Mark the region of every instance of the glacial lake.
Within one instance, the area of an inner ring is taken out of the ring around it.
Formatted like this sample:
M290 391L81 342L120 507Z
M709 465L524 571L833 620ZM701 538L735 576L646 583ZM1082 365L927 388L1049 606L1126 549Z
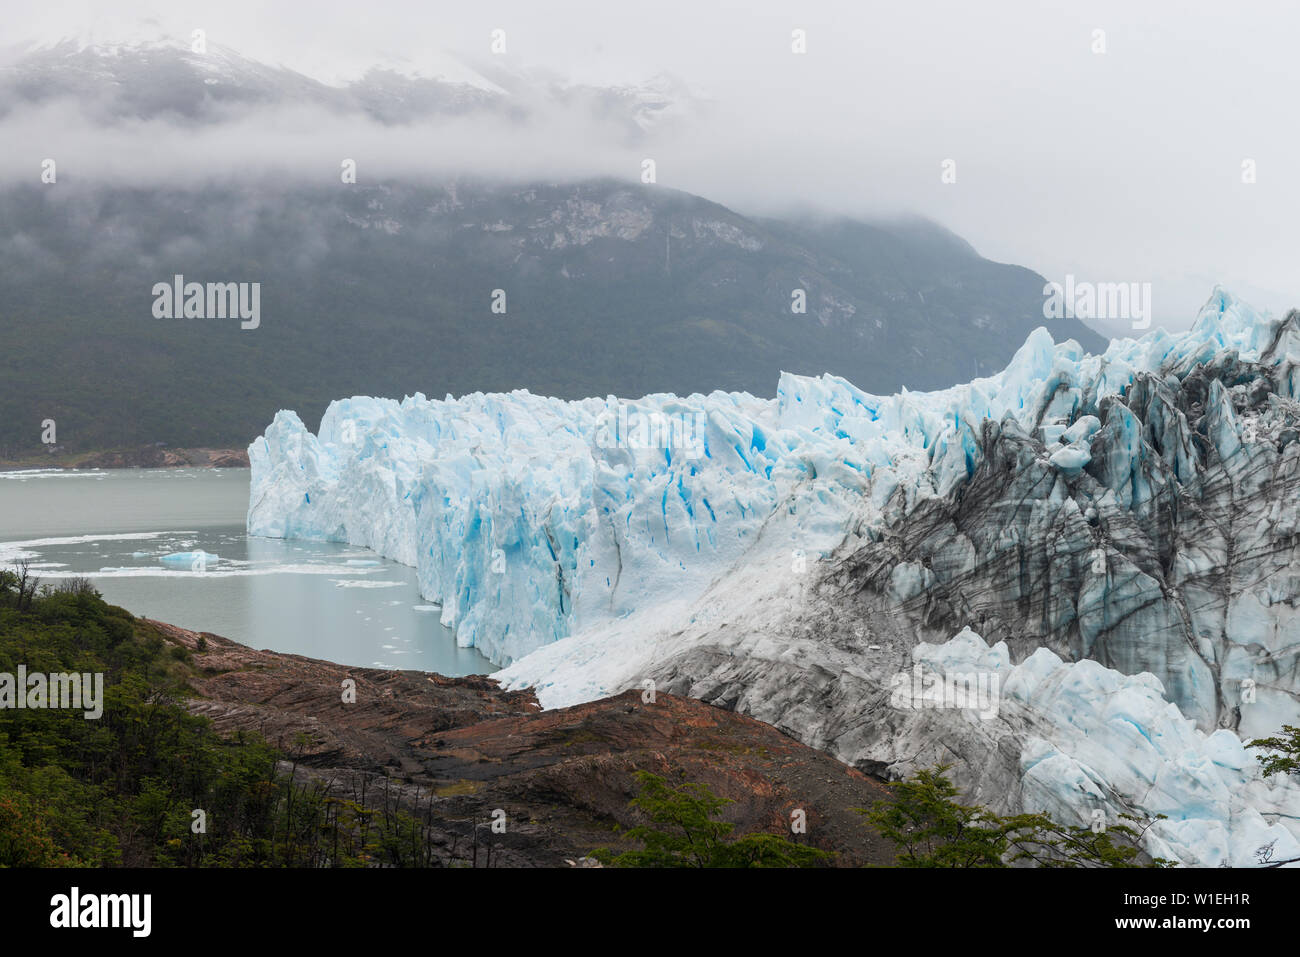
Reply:
M0 471L0 567L26 557L33 572L49 585L77 575L89 578L108 601L136 614L195 630L219 634L255 648L299 654L355 666L431 671L453 676L494 672L497 667L473 649L459 648L452 632L440 624L440 609L420 598L414 570L356 546L250 537L245 530L250 474L248 469L127 469ZM197 570L191 561L163 561L164 556L195 552L211 555Z

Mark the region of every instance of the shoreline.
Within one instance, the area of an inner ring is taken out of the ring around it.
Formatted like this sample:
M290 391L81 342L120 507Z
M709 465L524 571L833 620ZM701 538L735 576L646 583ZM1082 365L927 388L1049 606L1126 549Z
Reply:
M250 468L247 449L209 447L171 448L156 446L144 446L75 453L53 452L42 456L38 453L28 457L0 459L0 472L63 470L73 471L82 470L183 468Z

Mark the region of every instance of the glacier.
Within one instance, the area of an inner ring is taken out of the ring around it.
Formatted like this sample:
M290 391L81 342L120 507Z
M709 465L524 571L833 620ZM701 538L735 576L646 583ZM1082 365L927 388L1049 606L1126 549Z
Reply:
M781 375L774 399L735 393L566 401L517 392L435 400L355 397L331 403L315 436L286 410L251 445L250 534L350 542L407 564L458 640L506 667L498 676L511 687L533 686L547 708L648 685L744 711L862 768L892 776L944 760L967 795L996 808L1170 815L1147 835L1148 850L1188 864L1248 864L1271 841L1277 858L1297 855L1300 791L1284 782L1261 780L1245 741L1300 721L1300 403L1300 314L1273 319L1217 287L1190 330L1115 341L1099 356L1036 329L1002 372L938 392L872 396L839 377ZM951 709L912 711L889 706L889 680L919 662L986 666L991 654L1006 678L997 718L987 722Z
M1000 752L1019 754L1018 781L1007 781L1005 794L983 802L1008 811L1026 808L1046 812L1057 822L1084 825L1121 823L1124 814L1157 819L1145 837L1145 850L1167 860L1209 866L1250 866L1259 848L1271 847L1273 861L1300 857L1300 837L1276 821L1294 816L1300 805L1300 789L1280 779L1263 779L1258 763L1236 735L1222 728L1206 736L1165 697L1163 686L1148 673L1128 677L1088 659L1068 664L1043 647L1015 666L1004 642L990 647L970 629L941 644L920 643L913 651L913 660L942 675L994 673L1000 676L997 714L989 721L984 711L963 710L959 722L947 717L938 725L926 720L931 711L905 711L904 723L890 734L890 745L910 769L943 760L936 739L997 767Z
M314 437L294 413L282 411L249 450L252 475L248 529L254 535L347 541L415 567L423 596L442 605L442 622L455 629L459 642L507 664L553 641L676 596L698 595L714 570L740 560L762 536L774 511L800 515L784 539L788 547L828 551L842 539L843 519L866 488L872 462L845 437L826 444L812 429L783 423L779 402L723 393L684 399L662 394L627 404L614 399L565 402L520 392L430 401L419 395L398 401L360 397L330 404Z

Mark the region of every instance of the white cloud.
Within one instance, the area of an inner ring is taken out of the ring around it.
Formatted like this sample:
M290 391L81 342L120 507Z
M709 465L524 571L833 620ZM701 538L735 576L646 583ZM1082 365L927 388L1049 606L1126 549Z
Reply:
M857 215L912 211L935 218L971 241L984 256L1031 266L1048 276L1154 282L1156 321L1185 325L1215 279L1254 293L1260 304L1277 310L1300 302L1293 235L1300 199L1294 165L1300 133L1290 120L1300 67L1292 48L1300 10L1272 3L1096 3L1086 4L923 2L894 5L663 0L647 6L590 2L511 2L464 6L372 2L363 6L227 1L153 5L159 31L186 34L194 27L255 59L287 65L331 81L356 76L376 62L425 73L535 69L583 83L630 83L667 71L711 99L688 128L668 131L633 150L621 131L580 111L545 106L526 127L480 119L401 129L311 112L250 114L217 131L180 133L148 125L107 133L86 128L70 111L11 116L0 133L47 155L65 155L110 177L237 175L255 160L301 177L336 177L340 157L355 156L373 177L468 169L483 174L558 177L605 173L635 179L641 152L652 149L661 182L758 214L810 207ZM10 36L84 33L95 39L125 32L151 5L118 4L123 11L107 22L92 3L52 1L33 12L8 14ZM487 48L492 28L506 30L509 54L494 61ZM1257 160L1258 183L1242 184L1239 165L1247 157ZM808 53L790 53L790 30L807 30ZM31 157L9 151L0 172L7 177ZM957 183L940 183L940 162L957 160ZM1094 28L1106 31L1106 53L1091 52Z

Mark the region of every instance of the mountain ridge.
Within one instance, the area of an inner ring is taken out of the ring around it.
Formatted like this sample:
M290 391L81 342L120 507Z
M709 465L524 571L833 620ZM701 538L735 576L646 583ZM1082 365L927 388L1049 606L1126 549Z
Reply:
M771 395L782 371L838 374L874 392L943 387L1001 367L1042 319L1042 277L1024 268L990 263L939 226L753 219L689 192L604 179L562 183L503 184L462 179L436 186L401 183L324 187L271 179L190 190L65 182L0 191L0 283L6 292L0 315L22 333L0 359L0 371L12 386L0 399L0 457L15 458L41 447L42 421L53 419L66 452L161 443L183 447L242 446L281 408L297 408L311 425L338 395L468 394L518 389L561 398L721 390ZM260 282L261 325L244 331L236 320L156 319L151 289L178 276L200 283ZM1077 320L1058 320L1052 331L1097 352L1106 342ZM806 313L793 312L794 290L806 293ZM504 315L492 311L500 289Z

